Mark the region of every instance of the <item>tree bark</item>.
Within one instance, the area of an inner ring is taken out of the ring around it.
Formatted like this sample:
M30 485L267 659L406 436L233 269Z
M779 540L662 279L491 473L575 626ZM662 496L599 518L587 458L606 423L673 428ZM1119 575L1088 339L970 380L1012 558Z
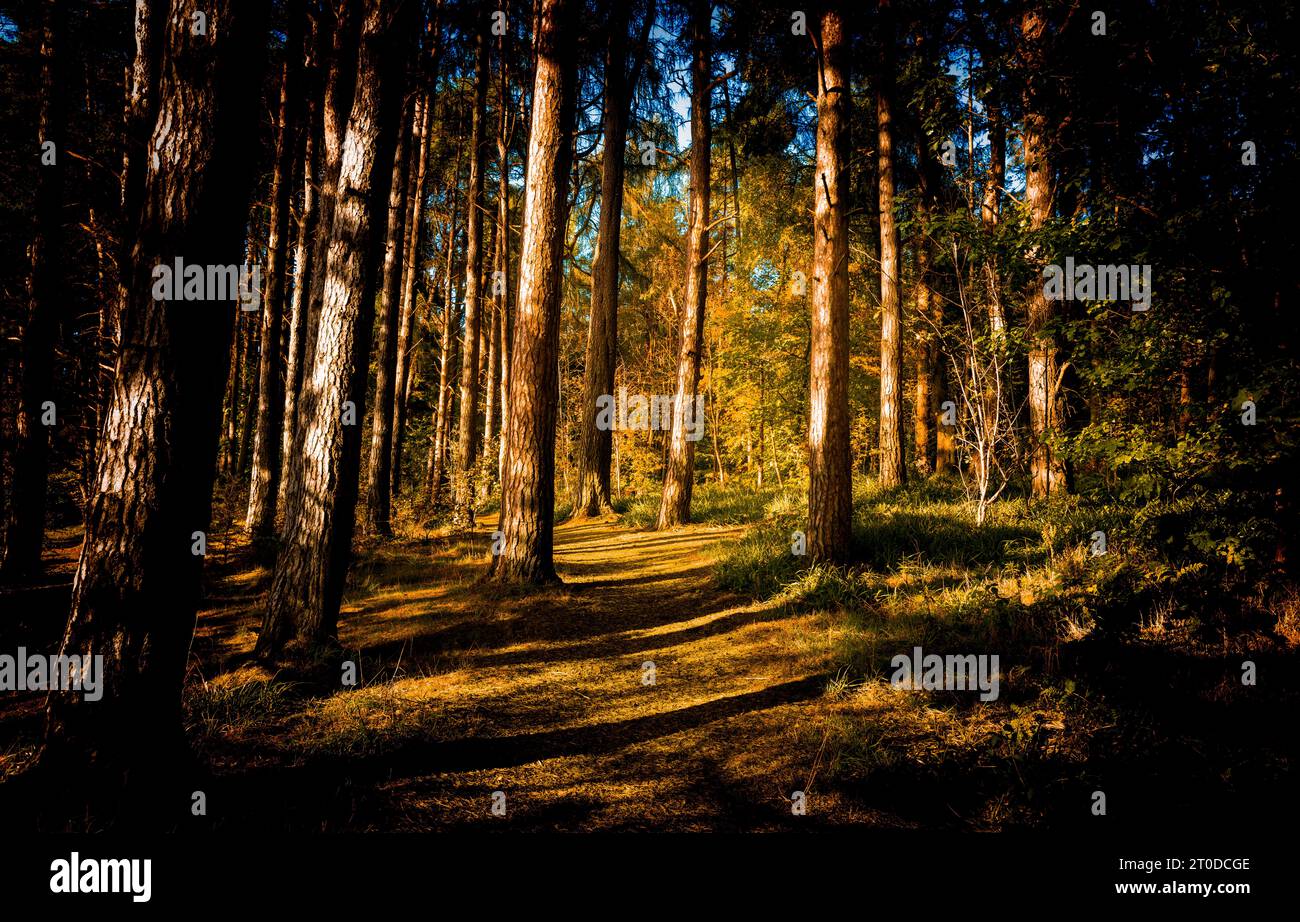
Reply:
M401 70L405 63L402 43L411 27L382 0L366 0L360 34L355 94L344 141L328 252L318 341L300 407L303 452L291 459L284 533L293 537L279 552L257 651L262 659L275 659L283 652L309 656L336 646L337 619L350 558L360 467L361 439L380 248L402 101ZM414 8L408 5L400 11L409 15Z
M472 112L467 214L467 248L465 286L465 335L460 384L460 410L456 461L457 465L454 498L454 520L472 527L474 522L474 488L477 453L477 426L482 298L484 182L486 160L485 138L486 100L489 78L489 65L486 21L480 23L476 35L476 61L475 94Z
M822 11L819 31L814 228L812 282L809 448L809 482L808 555L814 560L840 561L847 558L851 537L852 491L848 385L849 373L849 305L846 150L851 99L843 13L833 4Z
M294 156L296 152L301 91L300 82L306 12L304 0L290 0L288 7L289 21L279 107L279 122L274 170L271 190L266 287L262 307L257 406L249 500L245 525L247 531L257 537L269 537L274 531L280 474L284 400L282 379L281 332L286 285L289 218Z
M502 471L501 529L505 546L492 562L491 576L501 582L538 584L558 580L553 563L554 485L554 455L558 400L558 370L560 302L563 281L562 258L568 206L569 176L572 154L570 138L576 107L576 68L574 58L574 5L572 0L539 0L537 5L536 62L525 196L523 207L518 314L513 347L506 458Z
M30 261L26 314L21 343L22 360L11 500L0 573L7 579L32 575L40 571L45 532L45 510L49 471L51 433L64 417L65 409L55 406L55 425L44 424L44 403L54 403L54 359L63 308L61 267L63 171L66 159L62 88L64 14L59 2L45 0L42 9L42 31L39 53L41 80L39 127L35 154L41 158L35 193L36 223L29 251ZM54 162L44 163L44 144L54 143Z
M626 127L635 86L635 74L630 82L626 69L628 8L615 1L608 24L609 37L606 51L601 203L595 262L592 275L591 308L585 363L577 479L576 515L595 516L611 509L610 471L613 435L612 428L597 428L597 400L603 395L613 395L618 352L617 320L621 221L626 151Z
M144 166L141 218L129 264L129 296L122 314L121 349L105 419L96 476L61 654L103 658L103 699L89 704L77 691L49 695L42 767L126 810L133 793L151 799L168 780L173 757L182 749L181 688L195 622L202 558L193 553L194 533L208 530L223 388L235 303L181 304L154 300L152 270L182 257L190 264L227 265L240 263L251 184L247 140L255 130L255 108L247 104L259 87L265 11L259 5L227 0L205 0L209 32L199 37L190 31L196 0L171 0L158 43L161 59L158 115L149 147L158 154Z
M424 269L422 256L425 224L424 206L434 98L429 92L423 95L422 114L413 142L416 152L416 170L408 203L406 221L407 228L402 297L398 337L394 419L391 437L391 471L388 488L391 498L399 493L406 418L413 360L412 339L414 324L417 281Z
M687 438L685 419L688 403L693 413L699 383L707 286L710 204L712 67L711 62L711 0L691 0L692 46L692 79L690 189L690 215L687 233L686 282L681 314L680 340L677 364L673 421L657 527L662 529L690 522L690 504L694 481L694 442Z
M1050 327L1054 314L1052 303L1044 295L1041 271L1034 271L1027 292L1028 310L1027 337L1029 342L1028 379L1031 434L1031 474L1033 495L1041 499L1067 490L1067 471L1063 460L1054 450L1052 442L1060 433L1064 417L1062 396L1058 384L1060 374L1058 349ZM1039 81L1031 77L1025 88L1023 100L1024 121L1022 141L1026 180L1025 199L1031 236L1040 234L1053 212L1052 165L1049 150L1049 128ZM1040 12L1027 8L1020 20L1021 55L1031 68L1031 74L1039 73L1045 61L1046 22ZM1030 264L1037 267L1042 260L1042 250L1034 244L1028 254Z
M881 240L881 317L879 459L879 483L886 487L902 485L906 479L902 432L902 373L903 351L901 305L899 289L899 242L894 206L895 193L893 143L893 34L892 13L888 0L880 0L882 63L877 83L878 161L878 188Z
M321 172L320 129L316 116L319 110L317 98L313 95L308 111L303 168L303 204L298 225L295 262L295 280L290 313L285 382L285 400L282 423L281 446L282 465L290 460L297 431L297 408L301 392L304 373L310 290L318 268L314 260L320 201L317 185ZM287 485L282 468L277 490L277 509L283 509L286 501Z
M391 436L396 393L397 349L403 258L405 241L408 189L408 166L411 138L410 125L422 117L422 113L413 112L410 119L403 117L390 180L385 249L380 297L379 343L368 474L367 509L369 530L376 535L391 536Z

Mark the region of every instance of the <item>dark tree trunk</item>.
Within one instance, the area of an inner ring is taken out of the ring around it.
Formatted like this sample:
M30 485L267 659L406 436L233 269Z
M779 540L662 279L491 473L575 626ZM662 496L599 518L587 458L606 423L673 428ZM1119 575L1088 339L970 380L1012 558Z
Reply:
M851 98L847 67L849 54L841 9L831 6L821 13L818 62L816 156L812 296L809 442L809 488L808 555L814 560L845 560L851 537L852 491L852 464L849 425L849 304L846 151Z
M685 412L693 412L699 383L707 286L710 205L712 72L710 43L711 29L711 0L691 0L692 42L692 81L690 183L690 207L687 240L685 292L680 321L680 340L677 362L673 421L657 528L666 528L689 522L691 497L694 483L694 441L687 439Z
M576 72L573 35L575 11L572 0L539 0L537 6L535 75L525 198L523 209L517 322L514 333L506 456L502 471L502 506L500 530L505 534L502 552L493 559L491 574L498 582L541 583L557 580L552 557L554 514L554 455L558 402L558 372L560 301L563 279L562 258L568 207L569 176L572 154L570 139L576 104Z
M613 395L618 352L617 314L621 220L626 152L626 127L637 76L635 72L629 80L626 68L627 7L617 1L607 26L609 33L605 67L604 134L600 219L592 281L591 312L585 362L575 514L593 516L611 509L610 473L613 431L596 427L597 401L601 395ZM647 25L654 19L652 10L647 12Z
M300 86L306 13L305 0L290 0L288 7L289 23L279 107L279 120L274 171L271 190L266 287L263 299L258 370L258 390L250 491L246 520L246 530L256 537L268 537L274 532L281 464L281 444L284 404L282 372L281 333L286 286L290 207L294 156L296 152L301 92Z
M194 533L208 530L216 448L234 303L178 304L153 300L152 269L182 256L188 264L239 264L251 185L246 139L255 131L255 108L247 104L259 87L264 22L259 5L227 0L206 0L209 34L195 37L190 28L196 0L171 0L157 46L162 59L157 120L150 146L163 154L145 165L141 217L127 270L129 296L122 315L121 350L104 425L96 477L61 653L84 657L103 656L103 698L90 704L77 692L52 693L49 699L42 766L79 788L126 806L136 796L151 798L166 781L181 743L181 688L194 627L203 557L193 554Z
M66 408L56 406L53 393L55 349L64 308L62 294L62 185L66 157L62 104L62 39L64 14L57 0L44 0L42 11L42 32L40 48L41 92L37 151L41 157L35 193L36 222L29 250L30 262L26 316L22 333L20 397L17 418L17 442L11 486L12 496L5 536L2 572L5 579L28 576L40 570L45 531L45 514L51 435L62 422ZM55 425L46 425L46 403L54 407ZM53 144L53 163L45 162L45 144Z
M257 652L262 658L274 659L290 644L293 653L309 655L335 646L338 614L350 558L360 470L361 436L379 259L402 97L399 81L405 60L401 48L411 24L395 17L385 0L366 0L360 34L355 96L344 141L325 272L326 280L317 345L299 407L302 453L293 457L286 473L290 478L283 533L294 538L282 547L276 566Z
M408 183L408 160L411 136L408 127L421 113L413 113L411 119L403 118L390 181L384 262L380 291L379 346L369 461L367 502L368 522L371 533L382 536L391 536L390 496L392 418L395 406L398 327L400 323L400 304Z

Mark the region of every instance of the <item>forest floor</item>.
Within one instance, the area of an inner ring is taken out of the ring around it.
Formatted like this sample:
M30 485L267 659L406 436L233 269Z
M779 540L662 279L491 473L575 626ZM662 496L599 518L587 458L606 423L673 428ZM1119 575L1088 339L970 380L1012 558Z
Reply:
M1136 631L1116 635L1058 617L1068 559L1026 556L1031 528L1012 516L976 535L928 506L868 507L865 527L906 535L900 558L870 562L843 578L814 571L777 592L732 591L721 574L759 540L783 541L783 522L750 523L726 510L713 521L663 532L643 530L637 514L563 523L555 531L555 562L564 584L539 591L505 590L483 582L494 521L486 516L470 534L408 526L394 539L359 538L340 620L340 641L356 682L266 672L251 657L270 574L238 529L214 526L185 696L187 733L201 769L209 814L177 824L234 830L717 830L1096 828L1093 791L1107 793L1111 825L1225 823L1240 814L1296 816L1297 793L1288 778L1300 752L1290 726L1300 697L1294 612L1284 620L1251 615L1229 633L1222 618L1164 608ZM914 691L892 687L888 662L916 645L940 651L1002 651L1002 695L985 703L973 692ZM47 579L26 589L0 628L3 645L56 646L80 535L70 529L53 534ZM39 740L41 698L8 695L0 708L0 778L23 772ZM1256 692L1234 678L1246 654L1267 678ZM867 535L880 554L892 539L880 530ZM980 564L981 547L998 558Z

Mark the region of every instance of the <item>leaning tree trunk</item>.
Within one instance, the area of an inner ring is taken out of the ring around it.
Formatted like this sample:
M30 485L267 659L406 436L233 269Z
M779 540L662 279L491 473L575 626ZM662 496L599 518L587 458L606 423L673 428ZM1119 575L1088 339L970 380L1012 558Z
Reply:
M456 456L457 466L454 495L454 521L472 526L474 521L474 487L477 450L476 429L478 406L480 345L482 314L483 221L484 201L486 99L489 77L489 62L485 23L480 23L477 31L475 93L472 113L467 215L467 248L465 286L465 333L460 382L460 410Z
M1031 435L1031 471L1033 496L1041 498L1067 490L1067 471L1063 460L1054 450L1053 441L1060 433L1064 417L1062 396L1059 385L1060 372L1058 349L1050 327L1053 316L1052 303L1044 295L1041 272L1032 272L1027 294L1028 382ZM1023 100L1024 120L1022 144L1025 167L1025 198L1030 234L1038 235L1052 215L1052 165L1048 150L1048 119L1043 110L1043 95L1038 82L1031 78L1026 87ZM1021 51L1032 67L1045 64L1044 46L1046 23L1041 13L1030 9L1023 14L1020 23ZM1028 253L1030 265L1042 263L1042 250L1035 244Z
M291 478L283 533L293 538L280 549L256 652L264 659L275 659L284 651L310 656L336 644L336 627L351 551L360 468L361 438L377 284L376 278L402 99L399 81L405 61L400 47L410 24L397 19L384 0L366 0L360 36L355 95L344 142L327 260L319 336L298 412L304 451L292 459L287 474Z
M849 188L845 159L851 98L847 68L849 48L845 40L843 14L837 6L826 7L821 16L818 66L816 152L810 378L808 555L814 560L845 560L850 545L852 505L848 383L849 373L849 314L848 244L846 196Z
M596 426L598 401L602 395L613 395L618 351L617 316L620 241L626 146L626 127L634 86L630 86L625 67L628 15L626 5L616 1L608 26L609 34L605 65L604 140L600 217L592 282L590 321L586 349L577 479L577 494L574 511L577 515L593 516L611 509L610 476L613 430Z
M258 537L268 537L274 532L281 464L281 443L284 403L282 377L281 332L286 285L290 203L300 106L300 79L306 11L303 0L290 0L288 12L289 22L280 98L276 156L271 190L266 287L262 308L257 404L250 490L246 521L247 532Z
M196 305L154 300L152 270L182 257L188 264L229 265L240 263L251 185L247 140L256 131L256 108L246 104L259 90L264 21L259 5L227 0L206 0L207 35L195 36L190 28L196 0L172 0L156 48L161 59L158 115L150 146L157 154L145 167L141 215L129 265L129 296L121 316L122 344L105 418L96 476L61 654L103 658L102 699L89 704L78 692L55 692L49 696L42 766L71 783L126 806L122 787L149 798L166 782L182 748L181 689L194 628L202 561L198 537L209 525L222 393L235 308L234 300Z
M63 13L57 0L44 0L40 52L41 84L38 147L40 159L35 197L36 225L29 249L30 265L26 315L21 344L22 361L17 419L17 441L11 485L12 496L5 536L2 570L6 578L28 576L40 570L44 537L51 434L63 416L53 398L55 348L63 309L61 257L63 167L69 152L65 151L61 88Z
M709 234L711 148L711 0L692 0L692 103L691 107L690 210L687 237L685 294L681 310L680 341L677 362L673 421L657 528L666 528L689 522L691 498L694 480L694 441L687 438L685 419L687 412L694 413L699 384L706 298Z
M879 441L879 481L882 486L897 486L905 482L902 424L903 408L902 368L903 352L901 306L899 287L899 242L894 206L894 175L892 101L893 34L891 13L888 0L880 0L881 25L883 49L881 66L877 82L878 162L878 187L881 241L880 261L881 289L880 392Z
M562 255L567 218L569 174L572 155L570 139L576 105L576 72L573 47L574 12L572 0L538 0L536 24L536 62L526 184L523 208L518 313L514 333L506 456L502 471L502 507L500 525L504 538L502 552L492 560L491 576L500 582L541 583L558 580L553 563L554 485L554 454L558 404L558 371L560 302L563 279Z
M413 112L410 120L403 119L391 175L386 241L381 289L381 307L379 325L379 345L369 461L367 503L368 523L371 533L382 536L391 536L391 436L396 393L397 348L404 246L406 229L408 164L411 136L408 126L422 117L421 112Z

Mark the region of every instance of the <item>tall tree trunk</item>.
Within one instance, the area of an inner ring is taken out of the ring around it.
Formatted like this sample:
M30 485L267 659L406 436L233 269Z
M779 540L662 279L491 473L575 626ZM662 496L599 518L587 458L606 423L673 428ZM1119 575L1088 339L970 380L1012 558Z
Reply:
M903 343L899 275L900 264L898 234L894 209L893 102L893 23L889 0L880 0L882 63L877 82L878 162L878 187L881 240L880 264L881 289L880 400L879 436L879 483L885 487L901 485L906 479L902 432L903 395L902 382Z
M917 342L916 387L914 401L914 466L922 477L935 473L937 461L936 433L943 420L937 416L936 384L941 358L937 336L942 314L941 306L930 286L931 249L929 221L937 190L941 182L934 153L923 136L918 141L918 170L917 235L915 245L917 270L916 291Z
M281 466L281 445L284 403L282 378L281 333L286 286L290 204L299 117L300 83L306 12L305 0L289 0L288 9L289 21L279 107L279 122L274 170L271 190L266 287L262 307L256 422L249 500L245 525L248 532L257 537L269 537L274 531Z
M847 557L851 536L852 492L852 465L849 426L849 306L847 196L849 187L845 159L851 102L846 38L842 10L830 5L822 11L819 33L816 148L810 375L808 553L813 560L842 560Z
M44 0L42 12L40 55L41 89L37 153L41 157L35 193L36 223L29 248L30 264L26 314L21 343L22 366L10 513L6 528L2 572L6 579L30 575L40 571L45 531L45 515L51 434L63 420L66 409L57 407L53 395L55 347L64 310L62 294L62 185L66 158L62 89L64 13L57 0ZM54 408L54 425L46 425L46 404ZM53 160L46 161L47 145L52 144Z
M576 70L574 58L574 3L570 0L538 0L535 50L537 55L522 225L518 314L513 347L506 458L502 470L502 508L500 528L504 535L503 551L492 560L492 577L501 582L539 583L557 580L553 562L554 455L558 401L558 372L560 301L563 281L562 256L567 218L569 173L572 155L570 138L576 107Z
M291 459L284 532L295 539L284 544L277 561L257 651L262 658L275 659L289 643L293 653L311 654L336 645L337 618L350 559L360 467L361 439L379 257L402 100L401 74L406 62L402 47L411 26L382 0L366 0L360 34L355 96L344 142L327 259L319 335L300 407L301 443L307 450ZM409 4L401 10L409 16L415 8Z
M691 76L692 81L690 187L690 213L687 234L686 275L685 293L681 311L680 342L677 363L673 421L657 528L666 528L689 522L691 497L694 480L694 442L687 438L685 418L687 412L694 412L699 383L707 286L710 206L712 69L711 64L711 0L691 0L692 55Z
M472 526L474 521L474 487L477 452L477 425L482 298L484 179L486 162L485 132L487 88L490 77L486 22L480 22L476 34L475 96L472 113L467 214L467 247L465 289L465 334L460 383L460 411L456 459L457 463L454 515L456 522Z
M195 622L202 558L194 553L195 533L208 530L225 367L235 311L234 301L200 306L154 300L153 268L182 258L189 264L228 265L240 263L251 185L247 140L255 130L256 108L247 104L260 86L265 14L260 5L226 0L205 0L209 33L197 37L190 29L196 0L171 0L155 47L161 58L158 113L150 147L160 154L145 165L141 217L129 264L129 296L122 314L122 345L105 420L96 476L61 654L102 658L102 699L89 704L76 690L49 695L42 767L126 813L136 795L151 799L169 781L173 760L182 750L181 687Z
M285 380L285 400L282 423L281 446L282 465L290 460L297 431L297 408L301 392L304 373L311 282L318 269L314 261L320 201L317 185L321 172L320 129L316 115L320 109L314 95L309 104L303 162L303 203L298 225L296 245L294 289L291 304ZM277 488L277 508L283 509L286 501L287 480L281 475Z
M391 437L391 472L388 489L393 498L399 493L406 418L414 355L412 344L414 325L417 282L424 269L422 257L425 219L424 209L434 96L425 92L421 109L422 115L413 140L416 160L416 170L407 207L407 227L402 296L398 337L394 419Z
M1067 473L1063 460L1053 449L1052 440L1060 434L1064 417L1057 344L1049 328L1054 314L1052 304L1044 295L1041 272L1034 271L1029 282L1027 337L1029 342L1028 377L1031 436L1031 471L1033 496L1041 498L1067 490ZM1023 97L1024 123L1022 141L1026 180L1025 199L1030 233L1037 236L1052 215L1052 164L1048 149L1049 139L1048 117L1043 110L1043 95L1038 81L1031 77ZM1036 75L1046 61L1044 46L1046 23L1041 13L1031 8L1024 12L1020 21L1021 54ZM1036 244L1028 252L1029 263L1035 267L1041 263L1043 254Z
M443 308L440 342L439 392L426 485L426 504L434 508L441 504L448 449L446 435L453 409L452 389L458 356L459 309L454 277L459 197L456 193L460 171L460 149L447 193L451 206L446 239L446 259L443 283Z
M390 508L392 425L396 394L397 347L404 247L405 242L408 187L408 165L411 137L410 125L422 117L422 112L413 112L410 119L403 117L390 180L385 251L380 292L379 345L369 461L367 501L368 523L371 533L382 536L392 535Z
M592 275L591 308L585 359L585 373L581 407L576 500L573 508L576 515L594 516L611 509L610 473L613 430L596 426L599 397L613 395L618 352L617 319L621 222L626 152L626 128L635 82L628 79L626 64L628 7L615 1L607 26L609 37L606 51L601 203L595 262Z

